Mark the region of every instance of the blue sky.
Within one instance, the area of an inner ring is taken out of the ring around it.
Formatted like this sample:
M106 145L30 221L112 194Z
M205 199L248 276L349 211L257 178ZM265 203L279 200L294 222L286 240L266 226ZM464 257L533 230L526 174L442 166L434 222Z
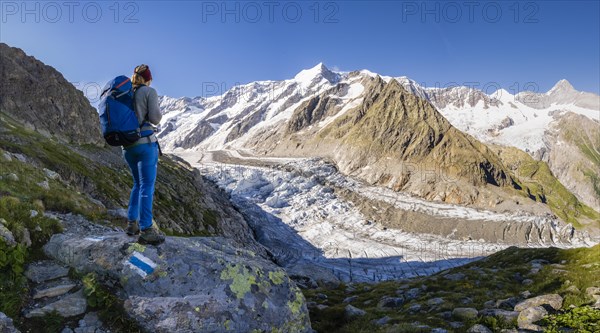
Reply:
M364 69L390 76L407 76L427 86L459 84L486 86L499 85L512 92L523 90L525 86L545 93L560 79L567 78L576 89L600 93L600 1L455 1L336 1L248 1L121 1L116 7L114 1L81 2L77 7L70 2L41 2L1 1L0 6L0 41L18 47L62 72L68 80L83 88L83 83L94 82L100 84L117 75L131 73L134 66L141 63L149 64L154 74L154 85L161 94L173 96L204 96L218 84L219 90L226 90L237 84L258 80L279 80L293 77L299 71L322 62L331 68L345 71ZM91 83L87 94L93 99L94 87Z

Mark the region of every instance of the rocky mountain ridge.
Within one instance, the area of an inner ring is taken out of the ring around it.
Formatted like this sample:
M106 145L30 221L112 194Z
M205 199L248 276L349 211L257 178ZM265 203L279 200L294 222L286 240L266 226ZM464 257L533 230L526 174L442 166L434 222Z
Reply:
M103 140L100 133L99 123L95 121L97 113L81 91L72 89L72 85L57 71L32 57L27 55L20 49L10 47L4 43L0 43L0 92L0 110L21 121L27 127L47 137L51 136L70 143L81 144L103 145Z

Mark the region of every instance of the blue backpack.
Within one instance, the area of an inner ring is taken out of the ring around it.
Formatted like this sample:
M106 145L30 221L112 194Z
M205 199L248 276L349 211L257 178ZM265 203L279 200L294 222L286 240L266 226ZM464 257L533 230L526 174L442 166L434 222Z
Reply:
M131 81L127 76L118 76L106 84L101 95L101 100L99 106L99 115L102 134L108 144L112 146L118 146L129 145L134 143L141 138L140 127L134 108L134 93Z

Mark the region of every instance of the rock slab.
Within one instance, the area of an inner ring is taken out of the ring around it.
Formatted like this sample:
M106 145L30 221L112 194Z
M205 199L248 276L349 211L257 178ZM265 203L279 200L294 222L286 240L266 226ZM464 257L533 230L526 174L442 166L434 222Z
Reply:
M25 272L26 277L30 280L35 283L40 283L56 279L67 276L69 270L65 267L58 265L51 261L39 261L29 265Z
M69 295L53 303L47 305L41 308L35 309L32 310L25 315L26 318L39 317L44 316L53 312L57 312L61 316L67 318L77 316L82 314L86 312L87 306L87 301L84 295L82 290L77 292Z
M67 229L64 234L54 235L44 249L47 255L83 273L96 272L99 283L121 286L116 294L122 298L128 315L146 330L154 332L244 332L257 331L312 332L304 296L282 268L250 251L234 247L229 239L218 237L203 237L189 238L169 237L159 246L144 246L134 242L123 233L105 232L94 235L71 233Z

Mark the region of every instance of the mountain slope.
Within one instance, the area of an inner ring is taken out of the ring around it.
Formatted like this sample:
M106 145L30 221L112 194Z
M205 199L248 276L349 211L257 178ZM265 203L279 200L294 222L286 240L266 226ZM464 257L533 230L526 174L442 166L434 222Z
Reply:
M594 120L584 116L569 112L559 115L545 134L545 141L549 150L545 158L548 162L552 171L565 186L587 204L600 210L600 120Z
M511 187L512 181L501 162L483 145L452 127L427 101L408 93L395 81L386 82L379 78L368 78L363 81L365 88L362 103L339 117L329 124L321 127L305 128L300 133L291 132L292 127L288 125L286 134L272 139L261 138L255 141L257 145L253 146L259 153L271 151L275 154L296 154L312 156L325 156L334 160L342 172L363 178L372 183L388 186L397 190L421 191L427 198L433 190L432 186L440 186L461 181L477 186L488 184ZM320 101L317 106L330 106L317 114L331 115L335 113L334 103L328 101L330 90L319 96ZM314 103L309 102L296 109L289 123L293 125L300 115L313 114L311 110ZM459 203L473 203L458 192L456 198L443 198L447 201ZM430 170L436 171L434 177L428 176Z
M565 221L579 227L585 226L597 230L600 226L598 222L600 219L600 214L588 206L579 201L577 197L568 190L553 174L548 164L542 161L538 161L534 159L526 153L513 147L492 146L492 149L496 151L507 167L511 169L518 177L520 184L529 197L537 201L547 203L555 214Z
M459 129L474 136L481 141L519 148L531 154L534 158L548 162L552 171L560 181L582 201L600 212L600 197L593 188L594 181L582 173L591 174L588 167L594 163L594 157L587 153L582 153L576 143L560 145L571 141L566 137L573 137L572 129L581 126L590 140L586 139L587 145L593 147L595 141L593 131L597 132L600 119L600 96L592 93L576 91L567 80L561 80L551 89L545 93L521 92L515 95L501 89L489 95L478 90L465 87L439 88L425 88L413 81L405 78L397 79L408 89L418 95L430 100L449 121ZM586 171L565 172L567 161L576 161L575 165L586 165Z

